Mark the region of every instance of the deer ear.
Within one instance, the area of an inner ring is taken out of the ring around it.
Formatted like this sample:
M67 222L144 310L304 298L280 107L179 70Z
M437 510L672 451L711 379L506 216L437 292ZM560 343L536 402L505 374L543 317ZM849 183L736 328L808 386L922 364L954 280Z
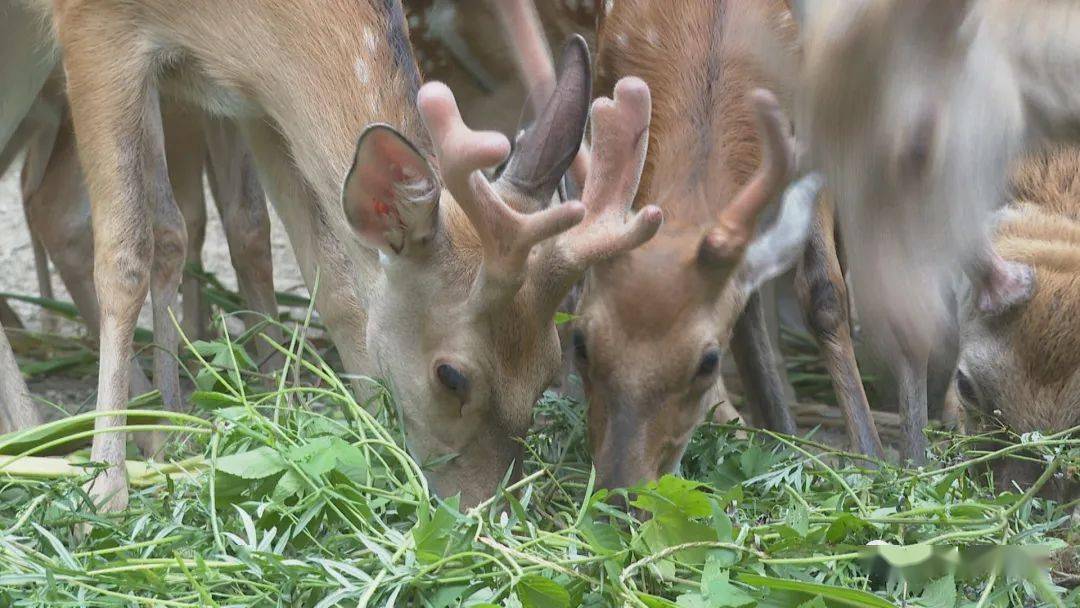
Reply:
M818 196L824 185L824 178L816 173L811 173L790 185L783 195L778 216L771 226L757 236L747 249L740 271L740 280L743 293L751 294L762 285L791 268L804 252L812 230Z
M971 276L974 288L975 306L978 312L987 316L994 316L1002 314L1029 301L1034 294L1036 283L1035 271L1030 265L1002 259L996 252L991 252L989 263L985 271L975 276Z
M559 64L559 74L555 89L543 110L535 121L517 140L514 152L501 178L527 197L543 206L548 205L560 181L580 148L591 102L591 82L590 59L587 45L582 37L575 35L568 41Z
M358 140L353 164L345 180L342 195L342 203L347 220L366 246L388 253L404 254L429 242L437 227L440 189L436 174L422 154L404 136L388 125L374 124L366 128Z

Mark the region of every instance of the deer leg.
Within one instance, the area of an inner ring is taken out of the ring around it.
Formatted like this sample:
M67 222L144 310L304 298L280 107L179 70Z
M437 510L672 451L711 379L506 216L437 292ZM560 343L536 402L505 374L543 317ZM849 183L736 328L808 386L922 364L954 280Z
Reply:
M41 417L33 403L26 385L18 366L6 334L0 328L0 433L6 433L33 427L41 424Z
M880 458L885 455L870 409L856 359L850 330L847 288L840 264L836 246L833 205L830 199L824 198L819 205L805 253L797 268L795 281L796 293L810 329L819 346L839 403L844 413L851 447L861 453Z
M58 21L60 39L64 49L72 114L91 200L95 255L94 276L100 311L101 360L99 369L97 411L114 413L127 405L131 366L130 353L136 321L150 283L155 254L155 212L162 208L157 199L171 198L163 147L159 98L150 75L154 45L128 30L108 13L76 4ZM88 489L98 507L109 511L126 508L128 494L124 468L125 433L116 429L126 423L123 415L97 417L90 459L108 465L91 483ZM181 262L183 258L184 238L160 242L160 247ZM162 304L162 280L157 277L158 304ZM170 365L157 368L159 385ZM109 45L98 44L104 36L111 40ZM94 37L79 34L88 31L98 32ZM180 237L183 231L183 219L178 219Z
M731 350L744 386L748 402L759 413L766 428L786 434L796 434L797 428L786 401L783 380L780 375L765 320L763 303L759 292L751 294L742 313L736 323L731 343Z
M278 311L273 279L273 263L270 242L270 221L264 193L255 170L253 158L236 125L230 121L207 117L206 122L208 180L223 224L240 293L247 307L260 315L246 320L249 328L262 321L262 317L277 320ZM282 360L276 350L262 339L256 339L255 348L264 373L281 368ZM284 340L280 326L270 324L265 326L262 332L268 339L280 343Z
M54 121L44 122L37 120L33 126L25 123L16 134L15 139L19 138L24 129L33 130L25 136L26 154L20 178L20 187L24 213L30 232L32 250L39 294L42 298L54 299L49 268L49 259L46 248L38 232L34 230L30 216L30 202L32 194L40 188L58 133L59 124ZM57 318L51 313L46 311L42 319L43 331L55 332ZM4 171L4 161L0 159L0 172Z
M366 350L366 313L357 286L374 281L378 277L366 275L354 260L375 254L364 249L353 239L343 217L328 217L323 213L309 188L298 174L278 133L260 123L245 122L242 129L256 161L260 179L284 224L306 284L314 294L315 306L337 349L347 372L354 375L370 375L373 371ZM361 399L368 393L358 381L354 380L353 385Z
M903 440L901 454L901 459L919 465L926 463L926 451L928 444L924 431L928 424L927 379L928 356L902 351L900 355L891 357L890 368L895 382L901 421L901 436Z
M28 159L37 155L41 149L51 150L38 180L24 180L24 208L32 234L40 241L56 268L91 336L98 338L100 317L94 283L94 253L89 196L85 186L83 173L79 164L72 125L65 121L55 132L54 142L38 139L31 142L27 151ZM139 365L131 365L131 394L136 396L151 391L151 384ZM32 184L36 185L32 191L25 189Z
M184 267L202 270L202 253L205 237L207 217L202 178L206 145L202 130L196 127L200 119L198 113L176 103L164 103L162 109L165 149L169 178L175 200L184 223L187 237ZM199 279L189 273L183 273L181 281L182 305L182 329L191 340L205 338L208 334L209 306L203 295ZM164 219L171 221L167 212Z

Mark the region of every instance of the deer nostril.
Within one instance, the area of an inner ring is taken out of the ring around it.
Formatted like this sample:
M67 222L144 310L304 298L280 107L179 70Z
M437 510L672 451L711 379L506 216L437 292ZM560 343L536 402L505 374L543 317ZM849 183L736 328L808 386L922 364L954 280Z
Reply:
M443 386L452 392L463 398L467 394L469 382L466 376L456 368L449 364L444 363L438 365L436 369L436 375Z

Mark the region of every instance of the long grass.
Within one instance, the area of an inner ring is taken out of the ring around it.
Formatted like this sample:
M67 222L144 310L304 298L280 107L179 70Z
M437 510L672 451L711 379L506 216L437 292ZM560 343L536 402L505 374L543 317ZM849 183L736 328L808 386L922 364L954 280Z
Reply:
M135 432L168 423L176 432L168 454L157 461L128 463L133 495L124 513L98 513L82 488L101 468L87 461L85 450L63 460L35 458L37 454L93 436L90 413L1 439L0 490L0 606L508 606L539 607L605 606L925 606L1076 606L1080 600L1069 546L1080 534L1070 526L1070 507L1040 498L1039 487L1080 470L1080 439L1073 433L1025 437L988 451L966 437L936 436L932 465L914 471L848 454L810 439L709 423L697 433L682 463L682 474L627 491L597 491L585 444L582 406L550 394L537 406L535 429L524 443L525 473L480 505L462 509L454 498L438 500L405 448L390 394L374 382L358 380L374 398L359 404L353 390L306 340L309 324L290 324L287 343L280 347L285 369L271 376L261 374L251 354L258 332L186 345L199 391L190 396L195 412L148 419L146 409L132 410L128 428ZM1045 473L1033 487L998 494L988 464L1018 456L1046 461Z

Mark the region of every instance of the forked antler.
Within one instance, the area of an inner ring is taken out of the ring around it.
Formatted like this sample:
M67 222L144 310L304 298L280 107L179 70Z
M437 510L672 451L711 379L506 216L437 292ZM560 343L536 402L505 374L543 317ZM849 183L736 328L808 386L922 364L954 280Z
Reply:
M548 278L559 286L552 291L565 292L592 265L640 246L655 235L663 220L661 208L650 204L635 213L631 212L646 157L651 109L651 96L647 84L639 78L629 77L620 80L614 88L614 99L599 98L594 101L591 114L592 136L592 163L584 186L582 200L586 209L585 220L557 237L550 251L554 261Z
M754 235L756 221L762 210L784 190L787 185L795 164L794 140L788 134L788 122L774 95L767 90L757 89L750 94L750 101L755 110L762 147L762 158L758 171L733 199L721 211L713 228L702 240L699 255L702 262L717 269L730 271L740 259Z
M585 207L580 203L559 205L531 214L518 213L501 199L481 172L502 162L510 152L510 142L500 133L474 131L464 124L452 92L443 83L426 84L419 92L418 103L421 114L432 139L440 165L445 185L453 195L475 229L483 249L483 262L476 291L484 302L492 303L513 297L524 283L529 253L539 243L581 222L585 214Z
M594 101L592 114L595 160L585 185L583 201L574 201L529 214L519 213L503 201L480 171L500 163L509 152L509 141L499 133L473 131L464 124L451 91L442 83L429 83L420 90L418 106L436 150L444 182L476 230L483 252L482 266L473 293L482 306L493 306L513 298L534 272L538 302L551 312L576 280L593 263L634 248L653 237L663 219L658 207L649 206L630 217L630 212L644 162L651 105L648 86L638 78L625 78L616 85L614 100L604 98ZM530 252L545 240L551 245L530 262Z

